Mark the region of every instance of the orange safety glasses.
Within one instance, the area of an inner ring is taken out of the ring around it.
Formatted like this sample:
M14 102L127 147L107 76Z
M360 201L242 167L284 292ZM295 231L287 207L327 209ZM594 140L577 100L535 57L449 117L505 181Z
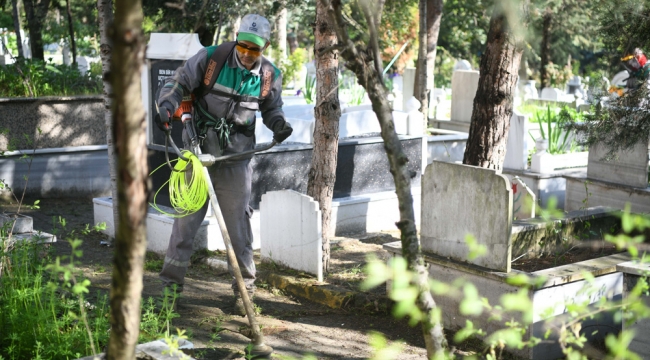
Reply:
M245 54L253 56L260 56L262 52L262 48L252 48L242 43L238 42L236 44L237 50Z

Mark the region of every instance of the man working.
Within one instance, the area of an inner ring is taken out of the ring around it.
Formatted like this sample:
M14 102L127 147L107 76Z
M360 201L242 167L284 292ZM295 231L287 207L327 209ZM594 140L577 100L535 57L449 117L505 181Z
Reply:
M263 16L250 14L243 17L236 41L202 49L187 61L161 89L157 102L160 116L156 123L163 130L172 126L170 120L183 99L195 95L194 111L197 130L202 140L201 150L214 156L233 154L254 149L255 144L255 113L259 110L262 115L263 123L272 131L276 142L282 142L293 132L290 124L286 122L282 108L283 103L281 98L282 82L280 71L261 54L269 46L270 24ZM250 222L252 210L249 205L251 191L252 171L249 157L220 162L209 168L209 172L243 278L251 300L255 289L255 268L252 245L253 237ZM193 240L207 212L207 202L201 210L191 215L175 219L169 244L160 278L165 288L176 288L176 292L182 292L186 272L192 251ZM233 275L232 287L235 297L234 313L244 316L245 310ZM183 140L187 142L187 134L183 133Z

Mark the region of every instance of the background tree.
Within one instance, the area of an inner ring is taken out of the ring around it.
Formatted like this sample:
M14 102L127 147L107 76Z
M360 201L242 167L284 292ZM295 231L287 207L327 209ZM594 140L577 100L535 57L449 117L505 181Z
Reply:
M641 78L633 76L628 81L635 80L642 84L635 90L629 90L620 97L615 97L607 93L602 83L592 82L592 94L591 101L593 113L586 116L586 121L581 124L574 124L575 128L581 132L585 145L592 145L598 143L605 143L610 150L609 156L613 155L616 151L628 149L642 140L647 142L650 135L650 106L647 99L650 95L647 85L647 75L643 81L643 74L639 74ZM650 15L650 0L636 1L625 0L617 2L602 1L598 3L597 9L599 29L606 49L614 58L616 66L622 70L621 57L633 53L635 48L641 49L647 55L650 50L650 24L647 20Z
M419 4L420 12L420 21L418 41L420 44L418 52L418 65L416 68L415 78L418 80L414 82L414 94L421 103L420 111L425 114L424 127L428 126L429 99L434 88L434 75L437 45L440 28L443 4L442 0L420 0ZM425 76L420 76L421 72L421 68L426 68ZM424 15L421 13L423 8L427 9ZM422 52L424 59L419 56ZM424 41L426 46L421 46Z
M428 0L419 0L419 12L418 53L416 72L414 86L414 96L420 103L420 109L419 109L423 116L423 127L425 130L428 126L428 99L429 89L427 88L428 68L427 63L428 51L427 47L428 43L427 38L428 29L427 18L427 4Z
M69 33L70 45L72 53L72 63L76 65L76 59L77 55L75 37L74 27L72 17L72 13L70 4L70 0L66 0L66 15L69 29Z
M116 234L114 265L110 295L110 313L111 333L107 351L107 359L130 359L134 357L139 332L141 295L143 284L143 267L146 248L146 217L148 205L147 196L149 187L146 140L146 118L141 96L141 67L144 62L145 42L142 30L142 9L140 0L116 0L115 20L112 26L111 37L113 42L110 77L114 96L112 106L113 113L115 146L118 156L118 198L120 219Z
M22 43L23 41L21 33L21 28L22 30L21 23L20 18L21 18L20 14L21 14L19 6L19 0L12 0L12 14L13 20L14 30L16 34L16 39L18 51L18 55L20 58L24 58L24 55Z
M111 61L112 43L107 31L113 22L113 0L97 0L97 6L100 34L100 56L102 65L102 69L104 109L104 121L106 128L106 132L109 172L111 187L111 194L113 205L113 219L114 229L119 228L119 198L117 188L117 163L113 133L113 122L111 108L112 88L109 78Z
M32 58L44 61L44 46L42 32L42 26L47 15L50 5L50 0L23 0L29 32L30 42L30 47Z
M323 268L325 274L329 271L331 218L331 207L336 176L339 133L339 121L341 114L338 89L339 85L338 78L338 51L331 49L338 44L336 33L324 3L318 2L316 6L316 19L314 26L316 69L316 103L314 109L315 122L313 155L308 175L307 194L317 200L321 211L323 240L322 244Z
M474 101L470 129L463 160L463 164L471 165L500 170L505 158L506 144L513 108L513 101L518 75L518 71L523 51L525 28L527 21L528 1L512 0L504 0L496 3L490 24L486 49L481 59L480 74L477 92Z
M400 219L395 225L400 229L403 255L409 264L409 268L417 274L416 284L418 291L417 305L427 317L422 320L422 329L427 350L428 357L442 356L446 345L446 340L438 317L434 317L435 302L431 294L428 283L428 272L426 268L420 251L414 217L413 202L410 185L410 175L407 167L408 159L404 153L399 139L395 131L392 114L392 110L387 100L387 91L384 84L382 73L377 71L375 59L382 58L378 46L373 46L367 38L355 43L348 35L348 30L342 14L342 6L340 0L319 0L327 9L336 31L340 46L338 47L340 55L346 60L345 66L356 74L358 81L366 90L372 103L373 110L376 114L380 124L382 137L391 172L393 176L399 205ZM383 1L376 1L373 6L375 12L372 19L365 19L368 24L380 24L383 7Z
M547 67L552 63L562 66L568 65L571 69L574 65L567 62L579 61L581 66L573 71L574 75L579 75L587 71L585 67L586 63L585 58L603 47L596 31L598 24L595 20L594 6L598 3L579 0L543 0L531 4L531 14L530 35L527 39L532 49L537 49L534 56L530 57L530 66L538 69L541 89L551 85Z

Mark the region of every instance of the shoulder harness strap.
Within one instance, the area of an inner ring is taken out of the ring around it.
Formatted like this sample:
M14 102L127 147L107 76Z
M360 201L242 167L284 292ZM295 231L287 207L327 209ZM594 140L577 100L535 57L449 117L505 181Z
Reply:
M236 42L232 41L231 42L227 42L215 47L208 47L208 63L206 67L206 71L197 93L199 98L203 97L211 90L215 83L221 70L225 64L228 58L234 49Z
M275 70L273 66L267 59L263 58L262 63L261 71L262 75L261 83L260 96L260 100L266 99L270 92L274 76Z

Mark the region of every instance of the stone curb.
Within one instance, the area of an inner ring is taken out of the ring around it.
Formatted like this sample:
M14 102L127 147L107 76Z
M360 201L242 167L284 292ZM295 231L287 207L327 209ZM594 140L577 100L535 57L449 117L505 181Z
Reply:
M266 282L270 285L281 290L291 293L291 294L329 307L335 309L339 309L343 308L355 297L356 293L348 291L338 291L324 288L316 280L299 281L292 277L271 273L260 274L260 279Z
M348 309L352 308L361 310L377 312L380 311L386 311L388 299L386 298L378 299L362 292L351 291L332 285L325 283L321 283L314 279L298 279L292 276L284 275L272 272L260 271L257 275L258 279L265 282L271 286L291 294L297 297L335 309ZM228 272L227 261L215 258L208 258L203 261L206 264L219 271Z

